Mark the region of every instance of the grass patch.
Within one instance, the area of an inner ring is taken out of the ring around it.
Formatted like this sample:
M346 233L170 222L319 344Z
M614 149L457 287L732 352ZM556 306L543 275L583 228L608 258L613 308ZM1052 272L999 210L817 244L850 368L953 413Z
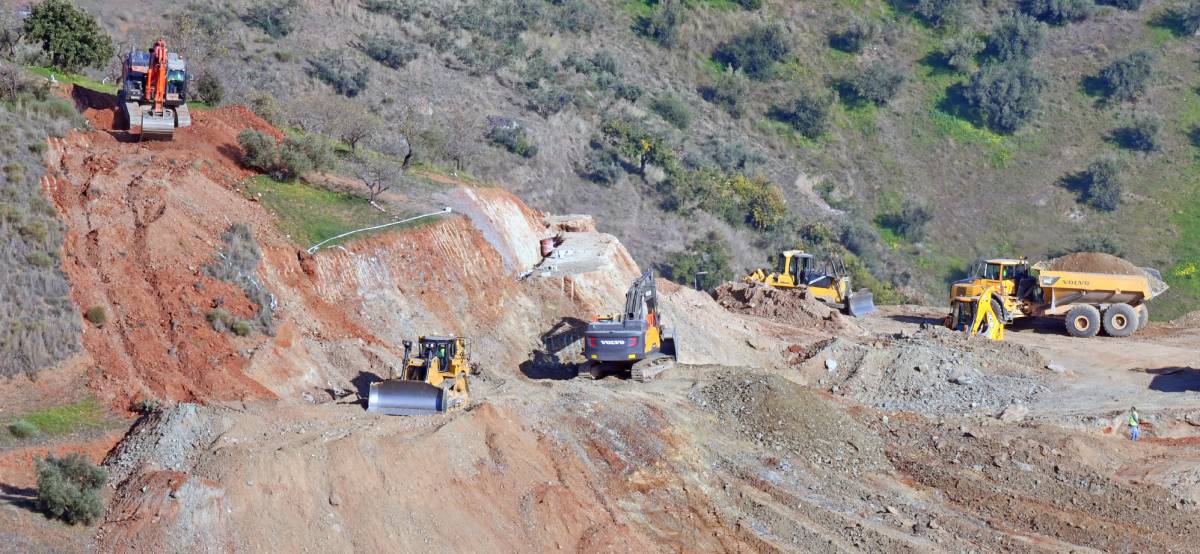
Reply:
M26 68L31 72L47 78L53 76L57 81L71 84L104 93L114 95L118 92L115 84L107 84L96 81L81 75L67 74L51 68L35 66L30 66Z
M1200 301L1200 189L1194 189L1188 200L1171 217L1171 222L1179 231L1179 239L1173 252L1178 263L1163 273L1163 277L1172 288L1168 293L1171 302L1155 303L1165 317L1172 318L1185 314L1186 310L1180 306L1196 306Z
M1010 139L984 128L980 128L963 119L935 108L930 111L929 120L935 133L939 137L949 139L960 144L979 145L990 166L996 169L1004 169L1014 157L1013 147Z
M111 421L112 417L104 407L91 396L78 402L48 408L24 414L5 425L14 436L13 429L20 429L25 436L42 435L65 435L85 429L102 427ZM28 433L31 429L37 430L33 433Z
M274 215L278 226L295 244L306 247L345 232L361 228L388 223L394 219L370 205L366 199L352 194L332 191L311 185L300 180L289 182L280 182L265 176L257 176L244 187L244 194L257 199ZM418 226L427 219L388 228L388 230ZM355 235L345 240L351 240L374 234L369 232Z

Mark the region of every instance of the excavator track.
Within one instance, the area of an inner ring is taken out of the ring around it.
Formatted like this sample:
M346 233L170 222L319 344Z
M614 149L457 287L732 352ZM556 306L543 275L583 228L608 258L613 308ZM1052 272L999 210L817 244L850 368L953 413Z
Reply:
M656 354L634 363L630 370L631 379L639 383L644 383L654 379L660 374L672 368L676 365L676 359L672 356L664 354Z

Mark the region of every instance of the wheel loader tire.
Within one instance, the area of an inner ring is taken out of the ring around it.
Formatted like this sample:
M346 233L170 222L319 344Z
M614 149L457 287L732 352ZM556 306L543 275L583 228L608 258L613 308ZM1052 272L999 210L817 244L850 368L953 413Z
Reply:
M1101 327L1101 319L1099 310L1092 306L1083 304L1073 307L1066 315L1065 327L1067 331L1071 336L1081 338L1088 338L1096 336Z
M1111 306L1105 311L1103 319L1103 328L1108 335L1114 337L1126 337L1131 335L1138 329L1140 322L1137 311L1130 305L1123 303L1119 303Z
M1140 331L1144 329L1148 324L1150 317L1148 309L1145 304L1140 304L1136 309L1138 317L1138 325L1137 330Z

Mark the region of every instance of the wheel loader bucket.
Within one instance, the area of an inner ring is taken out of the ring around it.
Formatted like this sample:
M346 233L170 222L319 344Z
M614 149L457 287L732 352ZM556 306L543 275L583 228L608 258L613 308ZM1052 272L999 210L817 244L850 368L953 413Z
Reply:
M391 415L430 415L446 411L446 399L444 390L421 381L389 380L370 384L367 411Z
M862 289L852 293L846 302L846 314L855 317L861 317L878 311L873 300L873 295L868 289Z

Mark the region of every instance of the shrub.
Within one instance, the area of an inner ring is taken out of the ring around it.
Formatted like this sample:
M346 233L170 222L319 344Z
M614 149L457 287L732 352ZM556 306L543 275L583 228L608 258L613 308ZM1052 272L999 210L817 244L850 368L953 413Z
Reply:
M30 438L38 434L39 430L37 426L30 422L22 419L23 420L18 420L8 425L8 432L14 437L20 439Z
M362 0L359 6L370 12L390 16L400 21L405 21L411 18L416 12L417 3L407 0Z
M36 461L37 476L37 507L48 516L61 519L72 525L77 523L92 524L104 515L104 505L98 494L107 481L107 473L79 453L72 453L60 458L50 456Z
M49 57L52 66L61 70L74 72L84 67L104 67L114 55L115 51L111 38L104 32L94 18L84 10L77 8L68 0L46 0L33 6L24 23L23 30L27 39L40 44L42 49Z
M1145 152L1157 151L1160 147L1159 136L1161 125L1161 119L1152 114L1143 114L1135 117L1131 125L1114 131L1113 137L1119 146L1125 148Z
M1021 60L1030 58L1040 49L1044 41L1045 32L1044 25L1032 17L1022 14L1013 14L1004 18L993 30L987 40L987 54L1000 60Z
M1169 9L1166 14L1166 23L1172 27L1176 33L1188 36L1194 36L1200 29L1200 0L1183 0L1175 6Z
M163 405L160 400L152 398L144 398L131 404L130 408L133 412L144 415L160 412L162 409Z
M327 141L315 135L287 136L278 150L278 161L272 171L272 175L279 180L289 180L297 178L310 171L323 171L333 169L336 165L337 159L332 147Z
M745 207L745 222L754 228L761 230L767 230L779 224L783 220L787 213L785 200L781 189L762 176L751 178L741 175L736 175L733 179L731 184L733 191L742 201Z
M947 66L957 71L967 73L975 69L975 59L985 48L986 44L982 37L972 34L965 34L950 39L945 42L941 52L943 59Z
M225 93L223 85L218 77L213 72L205 70L199 74L195 82L196 99L214 106L218 105L222 102Z
M106 309L102 306L94 306L86 310L85 317L88 321L97 327L102 327L108 322Z
M924 236L925 226L933 217L932 211L925 206L909 202L904 204L899 210L880 214L876 219L876 223L893 231L904 238L915 241L921 240Z
M667 122L679 129L684 130L690 126L692 119L692 115L686 103L679 98L671 94L667 93L656 98L650 105L650 109L661 117Z
M790 54L791 48L786 31L778 25L763 25L754 28L718 47L713 55L713 59L725 65L741 70L749 77L759 80L767 80L773 76L775 64Z
M337 93L351 98L366 90L369 84L370 76L370 68L357 62L347 50L327 50L309 61L309 74L331 85Z
M253 323L244 319L236 319L230 326L230 330L238 336L242 337L249 336L252 332L254 328Z
M670 48L676 44L678 37L678 29L685 17L685 9L681 0L662 0L650 14L637 17L634 27L635 32L655 42L663 47Z
M394 69L400 69L418 57L418 52L414 46L400 39L381 34L362 37L362 51L369 57L387 67Z
M734 118L740 118L745 115L746 96L749 92L749 85L742 72L728 67L717 79L712 86L701 91L705 100L722 108Z
M1093 161L1088 167L1083 177L1084 192L1087 203L1098 210L1107 211L1113 211L1120 205L1124 188L1124 182L1121 174L1122 168L1120 162L1110 156Z
M1020 11L1044 22L1056 25L1062 25L1069 22L1076 22L1084 20L1092 14L1093 6L1090 0L1021 0L1018 4Z
M249 300L260 308L253 321L260 331L269 335L274 333L273 313L277 305L276 298L267 289L258 278L257 271L261 258L261 252L249 227L240 223L234 223L222 235L223 249L214 261L202 268L205 275L237 286L245 292ZM219 308L206 315L210 323L219 320L223 326L228 327L233 321L232 315Z
M781 190L764 177L760 176L751 178L740 174L730 175L713 168L701 168L696 170L672 172L666 181L660 184L659 189L663 195L662 208L686 215L697 209L719 216L730 223L743 223L760 230L769 230L783 221L787 213L785 201Z
M803 87L799 92L797 97L784 106L776 108L777 117L788 123L795 129L806 137L814 139L819 137L825 130L833 100L831 95L822 93Z
M637 101L644 93L643 89L639 86L633 83L619 82L613 88L615 98L626 100L632 103L636 103Z
M261 131L248 129L240 132L237 137L238 144L242 151L242 164L248 168L267 173L274 170L277 151L275 138Z
M1096 4L1109 5L1128 11L1137 11L1141 7L1143 0L1097 0Z
M716 232L711 232L704 238L698 239L690 243L685 250L666 253L664 262L665 276L675 282L689 286L695 286L698 282L700 290L711 290L722 283L732 279L733 275L729 265L731 256L728 244Z
M54 259L49 255L44 252L35 252L26 257L26 261L32 266L44 269L49 268L53 265Z
M304 8L300 0L254 0L243 15L242 19L247 25L259 28L269 36L276 39L284 37L294 31L296 23Z
M645 169L649 165L654 165L670 171L677 163L674 153L670 148L664 137L650 130L643 121L625 117L607 119L601 124L601 142L617 154L639 168L639 176L646 177Z
M599 10L586 0L565 0L560 3L557 17L552 18L560 28L566 31L574 33L589 33L595 28L601 17Z
M528 100L528 107L543 117L549 117L559 112L568 106L574 101L574 94L568 90L561 88L554 87L539 89L531 94Z
M504 148L510 152L525 158L533 158L538 152L538 148L530 141L524 128L516 123L494 126L487 131L486 137L491 144Z
M766 161L765 155L749 147L744 142L724 142L716 141L709 144L706 149L708 155L723 171L731 173L747 171Z
M1114 100L1132 100L1145 92L1153 73L1153 67L1155 60L1155 55L1148 50L1138 49L1112 62L1101 70L1098 77L1107 97Z
M874 22L855 17L847 22L838 30L829 34L829 43L832 48L851 53L861 53L868 44L875 40L880 31L879 26Z
M1001 133L1012 133L1021 127L1036 114L1040 106L1040 95L1046 86L1045 81L1024 62L989 63L972 76L964 91L964 98L987 126Z
M913 9L914 14L923 21L936 27L941 27L957 23L963 16L966 0L917 0Z
M599 148L589 152L579 171L582 176L599 184L608 184L615 183L624 172L618 154L606 148Z
M892 63L882 60L876 60L858 72L844 83L845 87L853 97L870 102L881 106L886 104L899 90L905 79L903 72Z
M225 310L220 308L216 308L206 313L206 321L211 325L213 329L219 332L225 332L233 320L233 316Z

